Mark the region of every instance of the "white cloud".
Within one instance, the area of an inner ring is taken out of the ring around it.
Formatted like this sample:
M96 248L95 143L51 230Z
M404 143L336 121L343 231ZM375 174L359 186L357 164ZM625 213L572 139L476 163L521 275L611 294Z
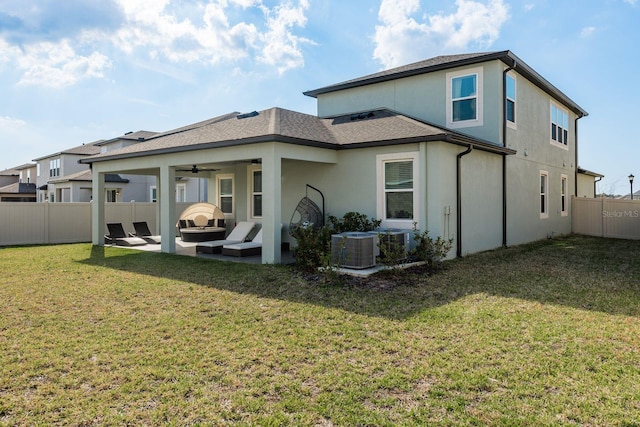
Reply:
M307 21L305 13L309 6L308 0L301 0L297 7L290 4L283 5L276 7L274 11L269 11L267 24L268 30L261 37L263 44L262 52L258 59L267 64L277 66L279 72L282 73L289 69L297 68L304 65L304 59L298 43L314 43L308 39L294 35L291 30L294 26L304 27Z
M45 42L25 46L24 51L16 60L18 68L25 71L19 83L26 85L39 85L60 88L73 85L81 80L92 77L103 77L104 70L112 66L109 59L101 53L93 52L86 56L77 53L73 48L68 40L63 40L57 43Z
M262 0L205 0L201 2L184 2L180 0L115 0L118 5L122 22L114 27L87 28L77 32L71 37L62 37L56 40L44 38L25 38L20 45L0 36L0 64L17 64L16 68L23 73L19 83L26 85L39 85L60 88L72 85L83 79L104 77L112 62L118 53L123 53L135 62L154 60L156 64L181 64L185 63L214 64L222 62L236 63L246 58L274 67L281 73L305 65L301 45L311 41L294 33L306 25L309 0L282 0L276 5L267 4Z
M299 44L308 40L293 34L294 27L304 28L307 20L305 14L309 7L309 0L287 1L272 7L266 6L262 0L211 0L204 8L199 21L195 22L188 18L181 19L167 10L171 1L137 0L120 0L129 24L121 29L114 38L114 43L125 52L131 53L138 47L144 47L152 58L165 58L173 62L187 62L216 63L224 61L235 61L255 55L259 61L277 67L280 72L305 65ZM241 21L236 23L230 21L229 14L232 8L253 9L248 12L257 12L263 19Z
M633 6L635 6L637 2L637 0L625 0L623 1Z
M419 20L413 17L420 12L420 0L382 0L378 15L382 25L376 25L374 58L380 61L386 69L430 56L436 53L455 51L456 53L474 47L485 48L491 45L499 36L501 25L509 19L508 6L501 0L490 0L486 2L470 0L455 0L456 10L449 14L442 12L426 16Z
M582 29L580 35L583 38L587 38L591 36L596 30L596 27L590 26Z
M13 129L22 127L26 125L26 122L23 120L14 118L7 116L0 116L0 129Z

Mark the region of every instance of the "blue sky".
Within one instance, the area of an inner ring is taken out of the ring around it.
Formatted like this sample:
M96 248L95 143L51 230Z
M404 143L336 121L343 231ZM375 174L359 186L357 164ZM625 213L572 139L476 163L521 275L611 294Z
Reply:
M276 106L316 114L315 100L301 95L304 91L438 55L480 51L511 50L591 114L580 120L580 166L606 175L598 191L628 193L630 172L640 178L640 141L634 120L640 119L640 85L636 76L640 63L637 44L640 39L640 2L636 0L607 0L572 2L544 0L459 0L455 1L385 0L1 0L0 13L0 169L6 169L70 147L139 130L163 131L233 111L247 112Z

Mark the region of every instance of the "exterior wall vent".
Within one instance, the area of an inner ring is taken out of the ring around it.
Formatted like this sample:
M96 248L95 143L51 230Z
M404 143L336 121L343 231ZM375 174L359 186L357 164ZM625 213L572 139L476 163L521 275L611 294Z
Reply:
M238 120L257 116L260 114L256 111L254 111L252 112L243 114L239 114L237 117Z

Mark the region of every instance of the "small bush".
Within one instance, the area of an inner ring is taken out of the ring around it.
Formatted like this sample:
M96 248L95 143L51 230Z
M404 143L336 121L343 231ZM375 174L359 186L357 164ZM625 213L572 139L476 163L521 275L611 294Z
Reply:
M394 269L407 259L407 252L405 246L397 241L389 231L385 233L378 233L377 245L380 250L380 260L389 266L393 267Z
M381 220L366 217L366 215L355 212L348 212L341 218L329 215L329 221L335 233L348 232L364 232L371 231L380 226Z
M412 249L412 256L419 261L425 261L428 267L433 268L440 267L443 260L451 249L453 245L453 239L444 239L439 235L435 240L429 236L428 231L418 232L416 223L414 223L414 234L413 239L416 244L415 248Z
M319 228L314 228L312 224L304 224L292 230L292 236L297 240L297 246L294 250L297 265L303 270L309 271L317 269L318 267L330 264L331 239L332 229L327 226Z

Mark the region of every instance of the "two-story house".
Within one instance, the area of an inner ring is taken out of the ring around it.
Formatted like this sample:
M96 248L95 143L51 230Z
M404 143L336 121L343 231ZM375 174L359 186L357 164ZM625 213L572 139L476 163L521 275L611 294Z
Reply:
M318 116L276 108L243 114L232 113L149 138L137 144L80 160L94 167L93 194L102 194L106 174L124 173L158 176L160 230L165 236L174 234L176 178L191 171L208 180L208 201L231 207L228 215L236 220L255 220L263 227L263 262L280 262L280 243L292 240L285 228L308 183L325 194L326 213L338 216L353 210L382 220L386 228L429 230L430 234L456 240L451 257L571 232L571 196L577 192L578 120L588 113L510 51L443 56L305 92L317 100ZM93 244L103 244L104 227L102 203L93 206ZM162 251L175 252L174 239L162 239ZM280 224L286 225L281 235Z
M101 140L74 147L34 159L36 163L33 175L37 184L37 201L62 202L87 202L92 200L92 172L88 165L80 163L79 159L113 150L122 149L145 140L156 132L142 131L129 132L121 136L107 140ZM106 202L128 202L132 201L147 202L156 202L156 176L116 174L106 174L105 179L106 185L104 190ZM186 179L176 184L176 198L177 202L202 201L206 194L206 183L202 182L196 178ZM34 202L36 197L34 193Z

